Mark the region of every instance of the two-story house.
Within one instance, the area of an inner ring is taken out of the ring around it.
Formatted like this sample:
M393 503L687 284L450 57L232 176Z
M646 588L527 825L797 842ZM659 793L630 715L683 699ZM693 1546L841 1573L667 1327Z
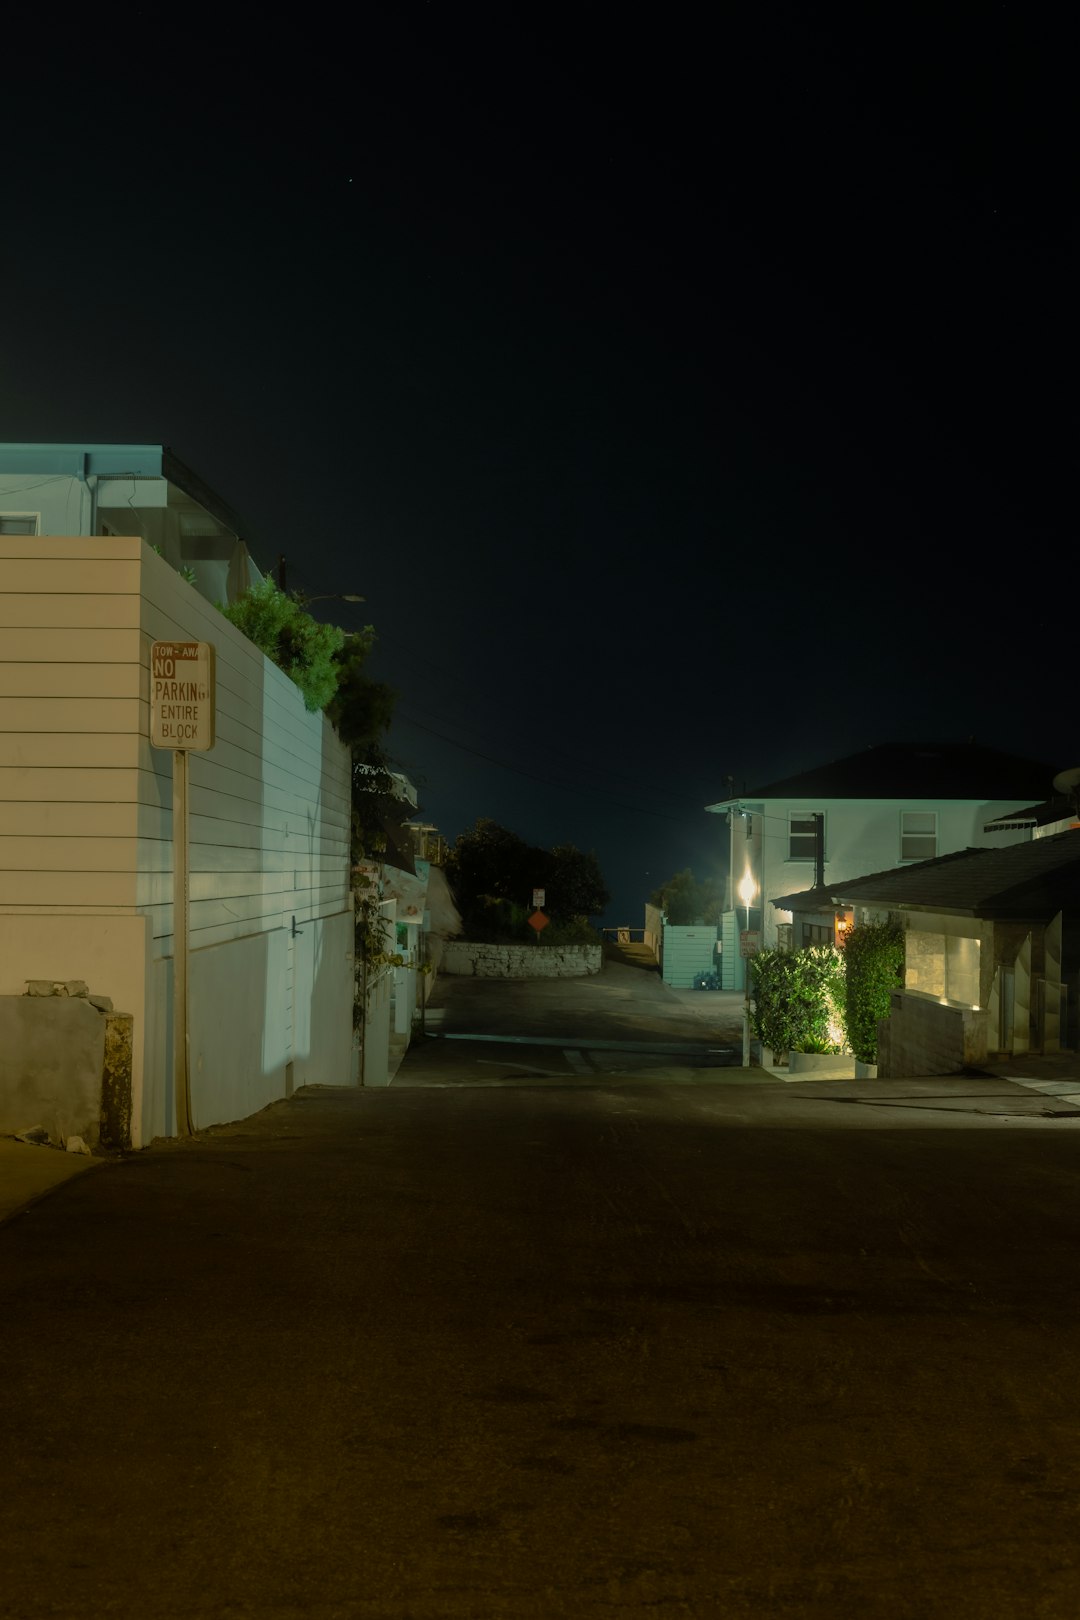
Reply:
M775 898L854 872L868 872L925 860L968 847L998 847L1030 839L1029 826L1005 824L994 830L988 824L1047 795L1055 767L970 743L963 744L895 743L877 746L799 774L773 781L705 807L709 812L727 817L730 846L729 874L722 923L723 988L742 988L744 981L739 936L743 929L759 933L764 947L824 942L824 937L792 938L792 914L773 908Z

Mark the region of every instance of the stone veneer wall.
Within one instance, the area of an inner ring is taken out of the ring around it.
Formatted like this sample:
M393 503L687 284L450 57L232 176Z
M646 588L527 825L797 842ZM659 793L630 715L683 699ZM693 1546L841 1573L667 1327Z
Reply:
M483 944L457 940L446 941L439 970L447 975L515 979L582 976L599 972L602 964L602 946L596 945L551 947Z
M878 1078L892 1079L948 1074L985 1063L987 1055L987 1015L985 1009L968 1009L902 992L893 992L890 1017L878 1023Z

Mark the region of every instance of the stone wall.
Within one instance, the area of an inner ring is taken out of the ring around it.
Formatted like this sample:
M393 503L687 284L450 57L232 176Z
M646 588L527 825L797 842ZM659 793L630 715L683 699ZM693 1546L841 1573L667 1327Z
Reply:
M537 946L531 945L494 945L451 940L446 943L438 970L447 975L513 979L548 977L577 977L599 972L602 964L602 949L600 945Z
M938 1001L902 992L894 992L890 1016L878 1024L878 1078L892 1079L949 1074L985 1063L987 1055L987 1011L942 1004Z

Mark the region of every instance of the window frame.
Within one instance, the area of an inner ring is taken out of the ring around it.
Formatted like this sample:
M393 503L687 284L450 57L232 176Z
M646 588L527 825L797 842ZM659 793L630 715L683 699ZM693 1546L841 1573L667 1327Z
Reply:
M40 512L0 511L0 536L18 537L23 536L38 536L40 532ZM21 526L8 528L9 523Z
M899 864L915 864L922 861L937 858L939 837L939 814L937 810L929 809L902 809L899 813ZM922 831L905 831L905 821L908 816L927 817L932 819L933 826L932 832ZM933 846L929 853L905 854L905 841L916 839L931 841Z
M814 817L819 814L823 816L823 844L827 850L827 827L823 812L788 810L787 847L786 860L796 862L813 862L816 858L816 829L814 823ZM810 846L809 853L795 853L793 848L795 839L804 839L809 841ZM808 823L809 831L794 832L793 825L795 821Z

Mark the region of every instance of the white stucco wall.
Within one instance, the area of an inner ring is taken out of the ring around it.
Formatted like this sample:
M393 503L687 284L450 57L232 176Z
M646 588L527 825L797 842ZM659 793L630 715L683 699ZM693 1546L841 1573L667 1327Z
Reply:
M985 833L984 823L1024 806L1024 801L950 801L911 798L903 800L767 800L751 805L754 823L748 862L762 891L754 907L761 912L765 945L776 945L777 913L773 899L814 886L815 860L789 858L789 813L807 816L819 811L825 814L825 879L827 884L901 866L901 812L933 810L937 813L937 856L969 847L998 847L1030 840L1029 831ZM731 882L737 887L748 857L743 817L733 815L731 831Z

